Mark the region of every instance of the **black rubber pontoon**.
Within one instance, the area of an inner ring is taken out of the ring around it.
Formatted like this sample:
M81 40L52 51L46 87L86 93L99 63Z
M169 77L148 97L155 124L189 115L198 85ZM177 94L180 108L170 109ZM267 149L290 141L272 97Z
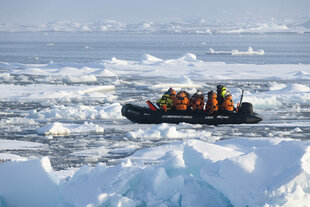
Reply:
M257 114L253 112L253 107L251 103L244 102L238 112L230 112L220 113L212 115L206 113L187 111L182 111L172 110L166 112L162 110L152 111L151 109L130 104L126 104L126 105L122 107L122 115L128 119L135 123L148 124L173 123L177 124L182 122L194 124L206 124L211 125L228 124L257 123L262 120Z

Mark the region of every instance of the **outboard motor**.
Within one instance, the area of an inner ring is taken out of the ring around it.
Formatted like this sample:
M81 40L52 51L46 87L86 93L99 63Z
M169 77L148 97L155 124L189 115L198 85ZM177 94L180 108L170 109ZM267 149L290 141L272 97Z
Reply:
M247 102L243 102L241 106L238 111L238 112L250 114L252 115L253 113L253 106L252 104Z

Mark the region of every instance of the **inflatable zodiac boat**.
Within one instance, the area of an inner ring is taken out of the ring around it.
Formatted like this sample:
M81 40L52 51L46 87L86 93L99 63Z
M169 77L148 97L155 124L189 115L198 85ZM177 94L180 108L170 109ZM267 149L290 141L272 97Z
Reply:
M257 114L253 112L253 108L252 103L244 102L238 110L239 111L227 112L219 112L215 114L209 114L205 112L182 111L172 110L167 111L161 110L153 110L150 108L143 107L130 104L127 104L122 107L122 115L128 119L135 123L146 124L174 123L177 124L183 122L193 124L206 124L210 125L229 124L244 124L242 123L250 124L257 123L263 120Z

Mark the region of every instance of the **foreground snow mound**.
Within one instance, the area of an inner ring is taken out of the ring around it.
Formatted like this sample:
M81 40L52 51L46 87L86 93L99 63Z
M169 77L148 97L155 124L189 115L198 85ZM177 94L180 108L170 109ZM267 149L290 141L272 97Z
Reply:
M120 164L109 166L100 163L94 168L83 166L70 178L54 180L55 174L49 164L48 158L21 162L7 162L0 165L0 202L11 206L54 206L57 202L57 206L147 206L272 206L307 206L310 201L310 142L286 139L254 139L239 138L213 143L209 143L198 140L189 140L145 149L138 151L128 158L124 159Z
M4 207L5 206L9 206L42 207L42 206L51 207L56 206L59 198L58 189L58 185L57 181L53 176L53 170L47 157L43 158L24 162L8 162L0 164L0 207L2 203Z
M263 140L238 140L234 142L230 140L219 143L224 147L233 148L244 151L240 156L236 156L221 160L214 163L206 163L201 172L203 179L229 198L233 205L238 206L283 206L281 205L295 206L299 204L303 206L310 202L309 186L310 176L309 172L310 156L310 147L309 142L304 143L295 141L268 142Z

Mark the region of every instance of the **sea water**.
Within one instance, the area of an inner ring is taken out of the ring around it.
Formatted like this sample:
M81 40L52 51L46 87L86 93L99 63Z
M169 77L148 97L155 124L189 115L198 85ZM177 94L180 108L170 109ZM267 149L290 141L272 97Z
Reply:
M32 98L27 91L12 98L12 94L1 96L0 105L1 114L0 135L1 139L37 142L43 144L44 147L25 149L16 148L10 149L6 148L0 149L0 153L11 153L24 157L30 156L34 157L49 156L54 169L65 169L69 167L78 167L84 164L92 165L101 162L114 162L119 158L123 158L130 155L139 149L169 143L178 140L193 138L211 142L221 139L232 139L238 137L279 137L301 139L309 139L310 131L309 125L310 121L309 102L303 101L302 97L290 95L286 101L286 91L299 91L296 87L303 88L302 92L308 93L309 83L308 79L285 80L275 77L270 80L259 79L249 80L243 78L230 80L228 76L224 79L206 80L200 89L204 92L215 88L217 84L223 84L232 90L235 100L239 100L240 91L236 89L242 88L253 92L263 92L270 93L270 88L279 88L277 96L281 96L284 104L279 107L272 101L272 96L259 106L259 101L252 99L257 102L254 110L262 115L264 119L261 123L252 125L234 125L212 126L183 124L177 125L138 125L114 115L102 115L114 110L103 108L115 103L122 105L129 102L141 105L148 99L155 101L161 94L162 90L151 90L146 84L170 83L165 74L160 74L158 79L137 77L127 74L116 77L100 77L93 79L89 76L75 80L71 77L58 71L60 77L35 73L24 74L15 70L54 68L56 73L57 69L66 68L90 68L105 67L105 61L109 60L140 61L143 54L148 54L164 60L175 60L187 53L195 54L198 60L206 62L222 62L226 64L252 64L256 65L273 64L284 64L305 65L310 63L310 34L277 33L267 34L169 34L151 33L147 34L129 33L103 33L99 32L71 33L52 32L46 33L28 33L0 33L0 47L1 75L2 95L14 87L19 87L21 92L24 88L37 90L36 85L43 90L38 95ZM79 91L103 85L110 85L115 86L115 92L109 93L105 96L91 96L59 98L58 93ZM67 126L73 132L59 135L46 135L39 133L38 129L48 126L59 126L54 123L61 123L63 127ZM254 51L263 50L265 55L234 55L226 54L233 50L247 51L250 46ZM46 101L38 100L38 96L43 97L49 95L45 93L53 93L56 98L50 98ZM170 136L169 131L177 129L180 136ZM210 54L210 48L216 51L224 51L224 53ZM295 89L280 91L291 86ZM72 111L81 116L75 116ZM115 106L115 111L120 110ZM141 73L147 72L141 69Z
M152 33L148 34L126 33L114 33L90 32L81 33L61 32L39 33L31 32L3 33L0 33L0 60L5 62L24 63L34 64L39 63L43 64L52 62L57 63L81 63L85 64L110 59L114 57L127 60L138 60L143 54L147 53L159 58L166 59L175 59L187 53L192 53L196 55L198 59L211 62L240 63L267 64L310 64L310 33L299 34L293 33L249 34L170 34ZM211 48L217 51L230 51L234 50L247 51L250 46L255 50L264 50L265 54L260 56L251 55L245 56L234 56L223 54L209 55L209 49Z

